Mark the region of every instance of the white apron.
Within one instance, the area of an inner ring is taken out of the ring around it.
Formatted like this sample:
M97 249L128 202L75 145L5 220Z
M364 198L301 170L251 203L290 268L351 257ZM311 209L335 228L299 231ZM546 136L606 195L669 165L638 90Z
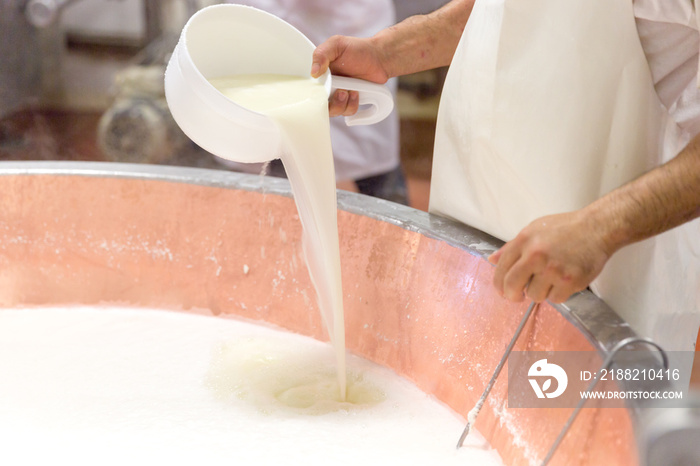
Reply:
M632 0L477 0L449 71L438 116L430 205L432 213L451 217L507 241L537 217L579 209L661 163L665 137L674 132L674 125L657 96L635 26ZM640 334L652 337L668 350L693 350L700 322L700 223L696 221L652 239L625 248L614 255L591 287Z

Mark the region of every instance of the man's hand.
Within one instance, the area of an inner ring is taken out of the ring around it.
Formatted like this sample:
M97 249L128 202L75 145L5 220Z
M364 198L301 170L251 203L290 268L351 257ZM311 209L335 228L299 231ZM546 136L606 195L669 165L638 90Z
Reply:
M382 84L386 82L389 77L384 67L378 47L369 39L356 38L344 36L334 36L317 47L313 54L311 74L314 78L321 76L329 67L333 74L352 77ZM336 90L329 102L329 116L336 116L343 115L348 116L356 113L359 105L359 95L356 91Z
M381 31L371 38L357 38L345 36L334 36L323 43L313 52L311 76L317 78L330 69L332 74L362 79L372 82L383 84L390 78L448 65L451 61L473 6L474 0L453 0L439 9L427 15L418 15L410 17L398 24ZM347 115L356 113L359 101L359 94L345 90L337 90L331 98L329 105L330 116Z
M526 296L535 301L563 302L572 294L585 288L597 277L610 256L626 245L643 240L700 217L700 134L683 151L673 159L600 198L582 209L569 213L547 216L534 221L488 259L496 265L494 286L507 299L520 302Z
M547 300L557 303L565 301L572 294L585 288L597 276L612 253L601 235L597 233L595 226L582 211L543 217L534 221L521 231L515 238L489 257L489 261L496 265L494 285L500 294L512 301L522 301L525 297L536 302Z

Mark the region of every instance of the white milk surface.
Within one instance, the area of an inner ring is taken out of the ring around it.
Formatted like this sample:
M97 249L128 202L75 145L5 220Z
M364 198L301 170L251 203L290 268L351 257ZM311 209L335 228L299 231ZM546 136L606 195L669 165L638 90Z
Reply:
M464 424L454 413L388 369L356 357L348 357L348 394L346 402L338 402L335 380L335 356L329 345L306 337L242 321L159 310L78 307L74 308L0 309L0 465L79 464L96 464L303 465L502 465L500 458L474 430L461 450L454 449Z

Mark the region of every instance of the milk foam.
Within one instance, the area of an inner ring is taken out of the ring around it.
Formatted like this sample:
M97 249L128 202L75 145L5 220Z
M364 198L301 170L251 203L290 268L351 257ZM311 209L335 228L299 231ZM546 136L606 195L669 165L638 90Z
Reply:
M309 380L295 378L293 371L313 364L321 382L333 379L334 356L327 343L243 321L192 314L143 309L82 307L0 310L0 434L0 464L51 464L64 459L75 465L114 464L229 464L422 464L499 466L501 461L476 430L471 432L463 449L453 447L464 425L459 417L392 371L350 354L348 361L348 402L304 386ZM293 390L299 381L302 395L278 393L280 385ZM353 395L353 386L361 388L361 395ZM306 405L310 393L315 402Z

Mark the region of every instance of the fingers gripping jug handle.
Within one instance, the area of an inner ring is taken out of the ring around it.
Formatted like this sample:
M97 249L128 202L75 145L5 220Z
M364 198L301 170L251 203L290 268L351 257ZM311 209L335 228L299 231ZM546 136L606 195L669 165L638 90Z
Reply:
M376 123L383 120L393 111L394 101L392 94L386 86L358 79L345 77L332 76L331 81L331 93L338 89L350 90L359 92L359 99L360 108L356 114L346 117L345 121L348 126L363 125L368 125Z

